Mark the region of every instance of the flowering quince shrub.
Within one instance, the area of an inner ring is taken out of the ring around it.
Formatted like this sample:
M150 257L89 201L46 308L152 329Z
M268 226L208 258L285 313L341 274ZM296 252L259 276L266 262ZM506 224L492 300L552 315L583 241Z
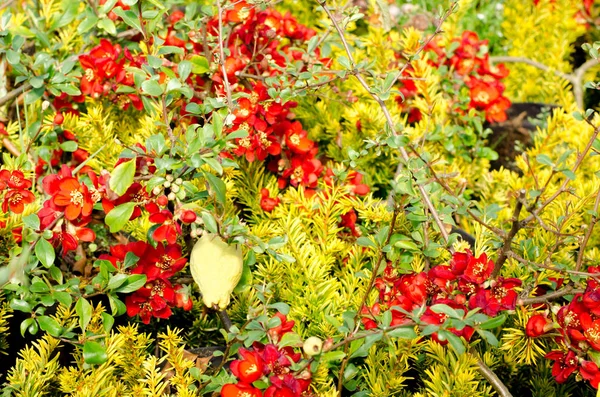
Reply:
M597 85L583 83L598 64L599 43L587 43L585 63L569 70L501 53L511 42L489 48L488 32L465 29L464 11L449 1L442 9L381 3L349 5L304 2L95 0L85 2L17 0L0 5L0 131L2 162L0 169L0 346L3 395L29 395L33 389L47 395L156 395L244 397L383 396L596 395L600 382L600 239L596 230L600 197L597 154L600 121L593 111L580 106ZM512 93L518 62L554 73L573 87L553 85L562 107L539 117L512 169L489 170L497 138L488 127L518 125L526 115L511 120ZM556 28L565 52L575 44L575 32L595 29L596 6L590 1L540 1L525 6L542 20L554 20L556 10L568 10L572 31ZM507 0L505 20L527 19Z

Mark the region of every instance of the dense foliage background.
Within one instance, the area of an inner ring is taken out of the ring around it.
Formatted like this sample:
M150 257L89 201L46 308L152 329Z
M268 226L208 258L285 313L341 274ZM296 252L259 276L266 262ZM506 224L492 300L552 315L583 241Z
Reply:
M3 396L142 396L155 395L244 397L345 396L595 396L600 382L600 239L596 227L600 202L598 93L600 4L590 0L281 1L89 0L8 0L0 5L0 130L2 161L0 172L0 347Z

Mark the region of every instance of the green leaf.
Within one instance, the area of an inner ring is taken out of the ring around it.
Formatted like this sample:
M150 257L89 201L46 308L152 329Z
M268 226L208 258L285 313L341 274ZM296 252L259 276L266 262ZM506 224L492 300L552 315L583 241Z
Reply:
M47 284L42 281L38 281L33 283L30 287L30 291L34 293L44 293L49 292L49 288Z
M367 237L363 236L362 236L358 238L357 237L356 243L360 246L367 247L371 247L376 248L377 246L372 240Z
M106 17L99 20L97 26L101 29L102 29L111 35L116 35L116 27L113 21L107 17Z
M287 304L283 302L278 302L267 305L267 308L274 309L275 309L281 313L282 314L286 315L288 314L290 310L290 306Z
M554 164L549 156L545 154L540 154L536 156L536 159L538 163L552 167L554 166Z
M136 163L135 158L124 162L115 167L111 175L109 183L110 188L117 194L121 197L133 183L136 169Z
M178 64L178 68L177 69L181 80L184 81L187 79L192 70L192 64L190 61L184 60Z
M466 349L461 339L453 333L449 331L442 330L438 332L438 336L443 334L457 354L459 355L463 355L465 353Z
M493 329L494 329L500 326L506 321L507 317L504 313L502 315L495 317L491 318L484 322L479 325L479 328L484 330Z
M210 71L209 63L207 59L205 57L197 55L193 55L190 60L191 62L191 72L195 74L204 74Z
M115 290L116 292L123 293L130 293L136 291L145 285L147 278L145 274L132 274L134 275L129 275L125 281L122 286Z
M36 256L44 266L48 268L52 266L54 262L55 258L55 253L54 248L46 239L40 238L35 246L35 254Z
M119 273L118 274L112 275L109 280L108 283L107 288L108 290L112 290L120 287L126 280L128 276L127 274Z
M120 231L127 222L133 213L136 204L132 202L128 202L118 206L114 208L106 215L105 220L106 224L110 227L110 232L113 233Z
M22 218L24 224L28 227L33 230L39 230L40 226L40 222L39 218L37 214L31 214Z
M133 11L129 10L125 11L119 6L112 10L115 14L122 18L125 23L135 29L142 33L143 31L138 17Z
M78 146L77 142L73 141L66 141L62 143L61 142L60 147L61 149L66 152L74 152L77 150Z
M54 337L59 337L62 333L63 330L59 323L54 319L48 316L40 316L36 318L40 328L41 329L46 332L50 335Z
M60 291L55 291L53 294L54 299L55 299L59 302L66 307L70 307L72 303L72 297L68 292Z
M108 295L110 305L112 314L118 316L124 314L127 310L126 305L114 295Z
M84 344L83 349L83 357L86 364L94 365L98 365L102 364L106 362L108 358L105 347L99 343L94 341L89 341Z
M93 306L83 297L78 299L75 308L76 312L79 317L79 324L81 329L84 333L91 319L93 312Z
M20 299L13 299L12 301L11 299L10 307L14 310L16 310L21 311L26 313L30 313L33 311L33 307L30 304L30 303L24 300Z
M339 361L343 359L346 355L343 351L332 351L326 353L322 355L322 360L326 362L335 361Z
M443 304L435 304L430 307L433 312L436 313L442 313L452 318L461 318L464 316L459 315L459 313L454 309L447 305Z
M291 346L297 346L302 345L302 340L299 335L293 332L287 332L282 336L280 341L276 345L280 347Z
M154 80L145 80L141 85L142 91L151 96L160 96L163 94L163 90L158 81Z
M226 205L226 187L225 183L221 179L210 173L206 172L204 174L215 193L217 199L222 205Z
M249 265L248 265L246 261L244 261L242 274L240 280L234 289L234 292L238 293L244 291L248 286L252 284L252 272Z
M401 328L396 328L389 331L386 331L386 334L390 337L406 339L413 339L417 337L417 335L413 327L399 327Z
M22 336L24 337L27 330L35 321L33 318L26 318L20 325L20 331Z
M111 331L113 324L114 326L114 317L109 314L105 312L103 312L101 316L102 316L102 320L104 329L107 333Z
M493 346L497 347L499 344L499 342L494 334L488 331L482 330L477 330L478 334L488 343Z

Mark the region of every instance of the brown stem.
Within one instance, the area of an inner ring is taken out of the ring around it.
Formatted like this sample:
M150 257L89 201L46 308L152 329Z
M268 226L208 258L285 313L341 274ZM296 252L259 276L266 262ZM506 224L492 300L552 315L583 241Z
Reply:
M481 374L494 388L500 397L512 397L512 395L506 386L490 368L480 359L478 359L477 363L479 370Z
M24 83L18 87L13 89L0 99L0 106L2 106L22 93L24 93L29 90L32 86L29 82Z
M225 66L225 57L223 45L223 38L222 34L223 26L222 14L223 12L221 4L221 0L217 0L216 2L218 9L218 36L219 58L219 62L223 76L224 87L226 92L227 100L227 105L231 112L233 106L232 93Z
M524 298L518 300L517 305L523 306L542 303L547 303L549 302L567 295L582 293L585 291L582 289L576 289L569 285L568 286L553 292L545 294L541 296L536 297Z
M595 225L598 219L598 211L600 204L600 188L597 193L592 216L582 242L579 248L575 270L580 270L582 266L584 257L584 251L590 238Z
M495 264L494 269L492 273L492 279L498 276L502 267L506 260L508 256L508 252L510 251L513 238L518 232L521 226L519 220L519 216L521 211L523 207L523 203L525 198L525 190L521 190L518 192L517 201L513 212L512 221L512 226L509 232L504 239L504 242L502 246L499 251L498 258Z

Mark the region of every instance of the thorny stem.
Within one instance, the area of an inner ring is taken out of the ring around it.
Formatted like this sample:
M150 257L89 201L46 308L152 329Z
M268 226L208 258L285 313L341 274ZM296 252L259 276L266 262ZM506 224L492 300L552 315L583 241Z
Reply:
M369 85L364 78L356 68L356 63L343 31L338 22L326 5L325 0L316 0L326 13L331 21L340 38L341 42L352 68L350 74L354 75L361 85L379 105L386 119L387 125L394 136L400 135L396 130L393 120L385 102L375 93L371 89ZM421 183L416 183L422 198L432 215L446 243L450 240L444 225L425 188ZM440 27L456 6L456 1L453 4L439 22ZM410 158L404 147L399 148L402 159L407 163ZM413 57L423 50L425 46L421 46L418 51Z
M233 104L232 95L231 89L226 70L225 65L225 57L223 45L223 35L222 37L223 25L222 14L223 12L221 2L221 0L217 0L216 2L218 9L218 35L219 59L219 63L223 76L224 87L226 92L227 100L227 105L231 112Z
M600 203L600 188L597 193L592 216L582 242L579 248L575 270L580 270L583 263L584 255L584 251L586 247L595 225L598 219L598 211Z
M491 277L495 278L498 276L501 269L508 256L508 252L510 251L513 238L517 234L521 227L519 220L519 216L521 211L523 207L523 202L526 194L525 190L519 190L516 203L512 218L512 226L509 232L504 239L503 244L499 251L498 258L495 264Z

